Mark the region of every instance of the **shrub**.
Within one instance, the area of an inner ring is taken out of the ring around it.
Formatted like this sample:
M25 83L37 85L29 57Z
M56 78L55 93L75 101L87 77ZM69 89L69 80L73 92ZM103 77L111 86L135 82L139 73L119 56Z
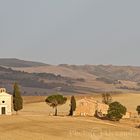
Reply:
M114 102L110 104L109 107L107 117L109 120L115 121L119 121L123 116L124 115L125 115L127 110L125 106L124 106L118 102Z
M138 105L136 109L136 110L138 113L139 116L140 114L140 105Z

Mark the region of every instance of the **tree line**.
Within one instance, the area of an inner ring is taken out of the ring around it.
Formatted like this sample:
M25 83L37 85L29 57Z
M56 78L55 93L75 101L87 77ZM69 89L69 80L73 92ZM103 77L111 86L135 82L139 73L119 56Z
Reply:
M125 115L127 111L127 108L120 103L116 101L114 102L112 101L112 97L109 93L106 93L102 94L102 101L103 103L108 105L109 107L107 114L105 117L106 117L106 119L113 121L120 121L118 120L122 119L123 115ZM58 106L60 106L66 103L67 99L67 97L63 97L65 96L59 94L55 94L55 95L48 96L45 100L46 103L51 107L55 109L54 115L57 116L58 114ZM16 83L15 82L13 89L13 107L15 112L16 110L16 114L19 113L17 112L23 108L23 101L18 84ZM75 109L76 111L76 100L74 96L71 96L70 103L70 107L69 114L67 115L71 116L75 115L74 114ZM138 105L136 109L136 110L138 113L139 116L140 114L140 105Z

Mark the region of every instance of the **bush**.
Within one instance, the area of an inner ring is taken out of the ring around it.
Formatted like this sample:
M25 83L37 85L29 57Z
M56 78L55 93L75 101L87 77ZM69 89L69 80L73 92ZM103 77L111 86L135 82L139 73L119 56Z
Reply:
M116 121L120 121L118 120L122 119L123 115L125 115L127 110L125 106L122 105L118 102L114 102L110 104L109 107L107 117L109 120Z

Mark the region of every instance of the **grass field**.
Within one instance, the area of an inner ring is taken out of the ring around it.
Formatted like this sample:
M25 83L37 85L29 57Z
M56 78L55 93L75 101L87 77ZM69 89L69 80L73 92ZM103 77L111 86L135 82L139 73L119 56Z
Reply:
M45 115L20 115L16 116L15 115L11 116L5 117L4 116L0 118L0 139L3 140L55 140L119 140L117 139L124 140L139 140L140 135L140 131L134 128L129 126L123 125L123 122L118 124L119 123L114 123L106 122L92 118L81 118L61 117L49 117Z
M47 115L54 110L47 105L43 101L45 97L24 97L24 110L20 111L18 115L6 116L1 116L0 119L0 140L119 140L139 140L140 138L140 130L135 128L136 125L140 123L140 119L136 119L122 120L119 122L113 122L100 120L93 117L70 117L65 115L68 114L69 108L69 101L64 105L58 108L59 113L58 111L59 116L56 117ZM139 103L140 95L138 94L121 94L113 96L113 100L117 100L125 104L130 110L135 111L135 106ZM100 96L96 96L93 98L100 100ZM76 98L80 98L82 97L78 97Z

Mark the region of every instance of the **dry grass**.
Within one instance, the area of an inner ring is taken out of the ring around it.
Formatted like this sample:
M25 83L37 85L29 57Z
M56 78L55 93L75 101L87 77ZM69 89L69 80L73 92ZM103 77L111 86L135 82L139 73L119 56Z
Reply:
M137 105L140 105L140 94L132 93L128 93L124 94L112 94L112 97L113 101L119 101L121 103L126 106L128 111L136 113L136 109ZM101 95L97 95L93 97L96 98L94 99L101 101Z
M45 97L24 97L25 103L24 108L20 113L19 111L19 115L5 116L1 116L0 119L0 140L49 140L47 139L54 140L119 140L139 140L140 136L140 130L135 128L135 125L140 123L140 120L138 119L122 120L122 121L118 123L100 120L97 119L93 117L77 117L59 116L55 117L51 116L48 116L49 112L53 112L53 109L51 108L43 102L39 102ZM138 103L140 95L134 94L119 94L121 95L116 95L112 98L114 99L124 103L127 106L134 111L134 108ZM62 115L62 113L67 114L69 109L69 99L65 106L64 105L58 108L59 110L59 115ZM100 96L96 95L98 96L93 97L99 100L100 100ZM82 97L77 96L77 99Z
M23 96L23 98L24 104L33 103L40 102L44 102L45 100L45 96Z
M128 93L124 94L112 94L112 97L113 101L118 101L127 107L127 110L130 112L136 113L136 109L137 105L140 105L140 94L132 93ZM41 107L37 110L43 109L45 112L45 110L50 111L50 110L53 111L50 107L48 107L44 101L45 101L46 96L24 96L23 99L24 97L25 110L31 107L31 111L35 105L33 104L36 103L38 107ZM92 95L78 95L74 97L76 97L76 101L77 100L87 97L85 98L89 98L93 97L96 100L100 101L101 103L102 99L102 95L100 94L93 94L95 95L90 96ZM70 96L67 96L68 100L67 103L65 105L58 107L60 108L60 112L66 112L68 113L70 101L69 100L70 100ZM27 108L26 105L26 104L29 104Z
M21 114L19 115L8 116L4 117L4 116L0 117L0 140L48 140L46 139L55 140L119 140L117 139L124 140L139 140L140 132L140 131L134 128L127 126L127 127L122 124L124 123L117 123L115 124L110 122L106 122L92 118L81 118L61 117L49 117L45 115L38 115L40 116L34 115L23 115Z

